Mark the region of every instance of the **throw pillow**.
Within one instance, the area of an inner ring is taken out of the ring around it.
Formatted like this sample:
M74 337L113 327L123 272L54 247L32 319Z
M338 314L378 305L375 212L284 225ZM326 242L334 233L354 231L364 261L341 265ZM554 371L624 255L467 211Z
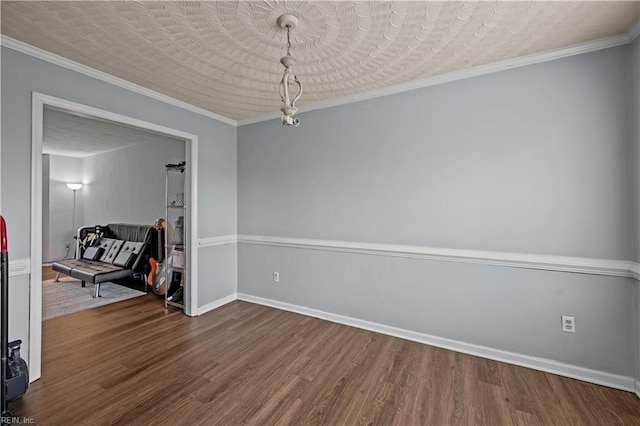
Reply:
M135 242L127 241L123 246L120 251L120 252L112 262L114 265L119 266L126 268L131 268L142 248L145 243L139 242Z
M100 259L103 254L104 250L102 247L96 246L93 246L86 248L84 252L82 257L86 260L90 260L94 261Z
M126 241L120 240L114 240L114 241L110 249L106 255L100 260L106 263L113 263L113 262L119 253L121 249L125 242Z
M113 244L116 240L111 238L100 238L100 239L96 245L97 246L103 248L103 253L100 259L99 260L103 262L106 262L106 258Z

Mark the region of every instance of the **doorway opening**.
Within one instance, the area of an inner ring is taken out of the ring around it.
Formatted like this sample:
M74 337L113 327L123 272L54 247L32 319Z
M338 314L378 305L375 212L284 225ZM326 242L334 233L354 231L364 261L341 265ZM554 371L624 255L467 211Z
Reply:
M184 284L184 313L194 317L197 312L197 158L198 137L194 135L145 121L34 92L32 96L32 128L31 203L31 251L29 361L31 380L36 380L41 376L42 326L43 303L42 266L45 255L43 226L52 228L51 218L43 219L43 206L45 201L50 203L52 199L44 200L44 190L45 182L43 169L48 166L47 174L51 172L50 165L43 164L43 148L51 144L45 143L50 139L45 137L45 114L62 117L68 121L89 120L97 127L104 125L115 126L126 132L143 132L163 140L170 139L184 141L184 158L186 162L184 173L184 190L185 218L184 234L187 246L185 262L189 267L185 269ZM76 208L73 214L74 222L66 227L71 228L78 222L78 206L83 201L76 199ZM95 211L91 210L93 217L84 219L95 223L103 218L94 215ZM57 242L56 249L61 245L66 250L64 239ZM83 175L69 180L84 180L87 178ZM85 189L94 189L88 181ZM75 196L82 190L76 187ZM50 232L47 242L51 243ZM50 187L46 194L51 194ZM164 195L161 203L165 204ZM61 184L59 190L65 189ZM71 182L57 182L66 184ZM50 257L59 255L46 255Z

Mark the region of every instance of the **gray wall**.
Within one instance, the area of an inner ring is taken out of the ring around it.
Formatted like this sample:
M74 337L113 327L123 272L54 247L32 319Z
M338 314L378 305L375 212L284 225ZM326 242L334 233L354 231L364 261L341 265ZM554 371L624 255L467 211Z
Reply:
M640 39L638 36L629 48L629 70L627 78L628 84L630 88L628 92L629 98L628 116L629 120L629 131L632 150L632 154L630 158L632 174L632 198L634 202L634 226L635 230L634 249L634 259L640 263Z
M237 233L389 243L621 259L639 258L632 241L634 202L627 194L632 185L627 160L631 152L627 109L630 68L629 47L622 47L301 115L304 124L298 128L282 128L277 120L235 128L2 47L0 205L9 225L10 259L29 258L31 91L38 91L199 135L200 159L198 166L200 238ZM637 360L638 326L629 322L640 305L637 284L630 279L262 246L239 245L230 245L200 248L200 307L237 291L468 342L552 359L619 374L634 375ZM29 276L12 277L10 338L28 339ZM576 315L578 332L573 335L559 332L561 314ZM271 282L271 272L281 272L280 284Z
M49 155L49 204L48 208L49 224L48 234L45 229L43 220L43 261L47 262L62 259L67 252L64 244L70 244L69 256L72 257L74 253L73 206L73 191L67 187L65 183L83 182L83 166L82 159L72 157ZM76 230L83 222L83 193L84 187L76 192L76 214L75 220ZM45 235L48 235L48 248L44 250ZM43 187L43 199L45 198Z
M588 368L632 376L635 367L632 354L634 349L633 328L629 321L633 313L631 297L634 283L629 279L434 261L239 244L239 292L338 314L474 344L551 359ZM578 333L574 334L563 333L560 329L560 318L563 314L576 316ZM280 283L274 283L271 278L272 271L280 272Z
M64 258L66 253L65 244L70 243L72 248L68 256L73 256L74 245L72 225L73 203L73 192L66 186L66 182L81 182L85 185L76 192L76 228L85 225L116 223L153 224L156 218L165 216L165 164L176 163L185 159L185 142L158 135L154 143L141 143L105 153L82 158L48 155L44 156L49 160L43 163L43 181L45 164L49 164L48 178L43 189L43 261L48 262Z
M640 263L640 37L637 37L633 44L629 48L630 52L629 59L629 106L628 110L629 124L629 138L631 145L630 165L632 188L632 199L634 202L634 231L633 235L634 239L634 260ZM636 352L636 380L640 380L640 290L636 287L635 298L635 320L637 341Z
M625 48L621 48L493 74L351 105L322 110L302 115L303 125L298 128L282 128L276 119L239 128L239 224L241 233L411 244L430 246L623 259L631 258L627 227L631 216L625 162L627 157L624 78Z
M2 90L1 144L1 198L2 212L9 225L10 259L29 258L30 213L31 115L31 96L34 91L88 105L198 135L199 141L198 183L199 189L199 237L209 237L236 233L237 216L236 159L236 129L231 126L129 91L12 50L3 46L1 68ZM200 250L200 267L206 271L207 280L200 282L199 306L230 294L225 280L236 275L236 248L231 244L220 250ZM11 279L11 321L10 338L20 338L27 342L29 327L28 317L30 277L18 276ZM214 263L220 266L215 270L207 267ZM28 343L24 355L28 356Z
M84 158L83 163L83 180L85 184L82 189L84 225L116 223L153 224L156 218L166 216L165 207L165 164L176 163L185 160L185 142L158 136L157 141L129 146L125 148ZM185 182L183 177L181 187Z
M629 153L626 109L628 88L628 47L620 47L300 115L303 124L297 128L282 128L277 119L238 128L239 234L249 234L586 257L626 260L631 258L632 205L627 160ZM561 361L631 377L635 373L633 309L633 283L631 279L390 258L240 244L238 291L439 336ZM560 333L560 315L576 315L577 334ZM272 283L271 271L280 271L281 284Z

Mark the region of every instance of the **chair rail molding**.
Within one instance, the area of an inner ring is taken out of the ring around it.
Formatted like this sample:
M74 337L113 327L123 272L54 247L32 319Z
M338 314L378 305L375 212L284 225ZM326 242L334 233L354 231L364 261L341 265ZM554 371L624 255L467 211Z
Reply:
M230 244L234 244L238 242L238 238L237 234L230 234L226 235L211 237L206 237L198 239L198 247L201 248L215 246Z
M28 258L23 258L21 259L9 260L9 277L23 275L29 275L31 268L31 260Z
M640 280L640 265L631 261L563 256L540 255L534 254L458 249L419 246L373 243L324 240L267 236L251 235L238 235L238 243L260 245L341 252L356 254L400 257L429 260L479 264L507 267L544 270L609 276L632 277Z
M640 280L640 263L636 262L630 262L630 272L632 277L637 280Z

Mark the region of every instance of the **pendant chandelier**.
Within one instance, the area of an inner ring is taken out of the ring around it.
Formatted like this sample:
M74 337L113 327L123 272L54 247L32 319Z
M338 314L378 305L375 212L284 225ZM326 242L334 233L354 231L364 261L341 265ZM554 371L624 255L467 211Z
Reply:
M293 118L298 109L295 105L302 93L303 87L294 72L293 67L296 63L295 59L291 56L290 51L291 46L290 35L291 30L297 26L298 20L294 15L288 14L284 14L278 18L277 23L279 27L287 30L287 54L280 59L281 64L285 67L283 76L279 86L279 90L283 106L281 110L283 114L281 118L282 125L293 126L297 127L300 123L300 118Z

